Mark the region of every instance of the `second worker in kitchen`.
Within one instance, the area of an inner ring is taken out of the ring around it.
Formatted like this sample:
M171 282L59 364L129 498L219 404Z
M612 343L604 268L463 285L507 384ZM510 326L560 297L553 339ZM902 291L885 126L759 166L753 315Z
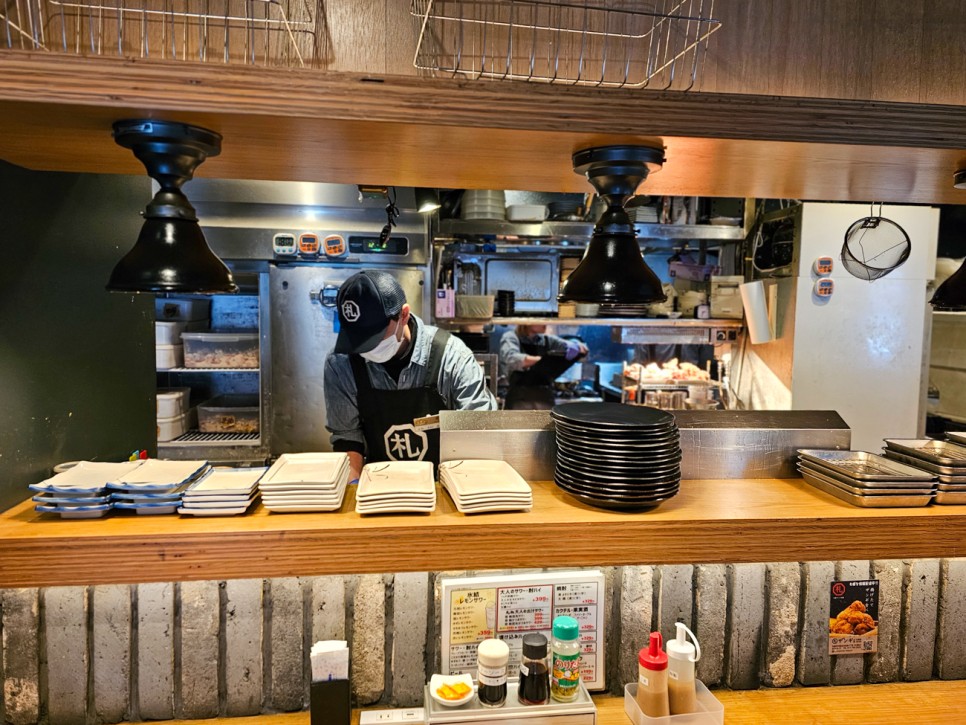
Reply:
M588 353L587 346L577 340L570 340L546 333L546 325L519 325L516 329L505 332L500 341L500 366L501 376L506 378L509 386L506 394L505 409L551 409L554 404L554 381Z
M327 418L326 425L334 451L348 452L352 479L357 479L365 462L393 460L439 462L439 430L438 413L442 410L494 410L497 402L485 383L484 372L465 343L445 331L427 324L414 315L396 278L385 272L367 269L352 276L341 285L336 302L340 328L335 348L325 360L324 383Z

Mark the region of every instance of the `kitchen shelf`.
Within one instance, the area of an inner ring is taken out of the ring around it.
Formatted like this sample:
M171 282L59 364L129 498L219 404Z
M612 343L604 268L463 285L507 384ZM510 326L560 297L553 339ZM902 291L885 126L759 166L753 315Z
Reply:
M350 487L340 513L272 514L258 504L248 515L218 519L187 519L169 515L149 517L113 512L99 520L66 520L35 512L30 499L0 514L0 588L42 586L418 571L434 571L456 562L474 569L527 567L836 560L846 551L854 559L959 557L966 555L966 506L883 509L856 508L812 488L800 479L684 480L679 494L649 513L612 512L584 505L549 482L533 482L534 511L466 516L457 512L447 494L440 492L436 509L429 515L360 516L354 512L355 488ZM520 547L519 542L536 533L545 541L567 540L569 545L548 555L545 547Z
M946 725L960 718L960 705L966 698L966 680L945 681L931 680L922 682L903 682L829 687L797 687L744 690L715 689L711 691L724 706L728 725L758 725L775 720L775 713L781 713L781 721L787 725L840 722L845 723L875 723L879 725L907 725L913 712L916 725ZM307 725L310 714L304 712L198 720L180 720L170 725ZM597 725L626 725L630 722L624 712L623 698L598 694L594 699L598 712ZM361 710L353 710L352 725L358 725Z
M163 370L157 370L158 373L249 373L253 373L257 375L260 371L258 367L252 368L208 368L186 367L177 367Z
M730 319L716 319L700 320L696 319L640 318L577 317L573 318L549 317L522 317L495 317L487 319L454 318L438 319L433 322L436 326L448 328L476 325L540 325L544 324L562 326L596 326L654 328L720 329L739 330L744 326L742 320Z
M594 222L553 221L535 222L515 222L503 220L478 220L444 219L439 221L439 235L459 237L502 236L587 241L593 233ZM639 240L701 240L742 242L746 235L743 227L720 225L679 225L636 223L635 228Z

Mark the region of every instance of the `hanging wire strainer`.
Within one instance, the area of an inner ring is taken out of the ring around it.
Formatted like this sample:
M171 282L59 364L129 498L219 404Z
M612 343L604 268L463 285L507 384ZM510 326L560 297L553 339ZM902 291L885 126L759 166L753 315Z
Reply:
M886 275L900 266L908 259L911 249L911 243L908 235L902 227L889 219L882 217L882 206L880 202L878 216L874 212L874 203L870 209L870 216L860 219L851 225L846 232L840 258L846 270L854 276L869 281L873 281Z

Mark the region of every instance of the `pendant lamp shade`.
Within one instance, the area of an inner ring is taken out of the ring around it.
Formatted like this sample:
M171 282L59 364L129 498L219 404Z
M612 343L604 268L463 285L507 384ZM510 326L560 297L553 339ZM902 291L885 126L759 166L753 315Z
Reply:
M228 293L237 291L230 270L209 248L199 224L195 211L180 187L193 177L194 170L208 157L220 153L221 136L213 131L180 123L161 121L125 120L114 123L114 138L118 144L132 150L161 187L144 212L144 223L135 245L114 268L107 285L107 290L129 292Z
M934 309L940 311L956 311L961 312L966 311L966 261L956 272L945 280L935 292L930 302Z
M636 236L634 227L623 207L652 170L659 169L664 161L663 149L644 146L609 146L580 150L573 155L574 171L585 175L607 206L597 222L583 258L561 287L557 300L580 302L629 305L664 301L666 297L660 280L644 261Z

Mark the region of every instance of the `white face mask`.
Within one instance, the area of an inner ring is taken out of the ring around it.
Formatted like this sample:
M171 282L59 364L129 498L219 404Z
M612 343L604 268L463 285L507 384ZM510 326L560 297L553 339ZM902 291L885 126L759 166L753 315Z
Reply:
M390 336L382 340L376 347L369 351L359 354L366 360L376 363L384 363L390 360L396 355L400 348L405 335L401 335L397 340L396 333L403 329L401 324L397 323L397 331Z

